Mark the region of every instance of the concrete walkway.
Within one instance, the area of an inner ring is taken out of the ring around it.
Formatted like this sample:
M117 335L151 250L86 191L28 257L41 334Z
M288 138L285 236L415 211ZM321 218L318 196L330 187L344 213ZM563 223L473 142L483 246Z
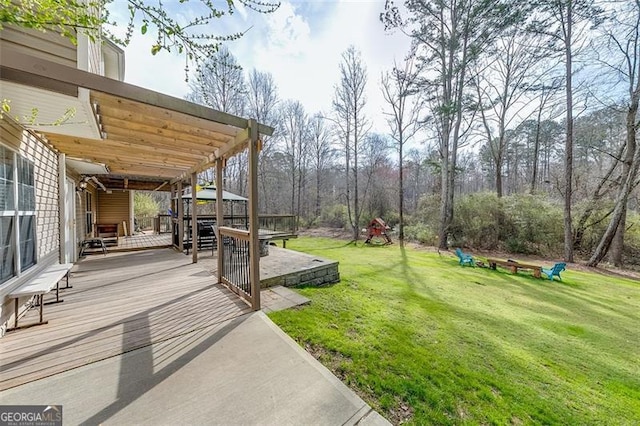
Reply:
M101 361L1 392L0 397L1 404L62 404L64 424L146 424L295 425L375 425L390 424L260 312L256 312L204 328Z

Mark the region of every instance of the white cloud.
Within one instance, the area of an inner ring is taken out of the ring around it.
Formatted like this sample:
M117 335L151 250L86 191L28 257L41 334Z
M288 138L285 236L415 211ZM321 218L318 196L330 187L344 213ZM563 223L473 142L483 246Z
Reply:
M227 45L247 71L253 68L272 73L282 99L299 99L310 114L320 111L329 112L333 98L334 88L339 78L339 65L342 53L351 45L361 50L363 60L368 69L367 114L374 124L374 131L386 132L387 128L382 112L384 106L379 83L381 72L391 68L394 59L401 60L408 50L409 40L401 34L386 35L378 17L384 5L378 1L299 2L283 1L281 7L275 13L264 15L251 12L246 14L241 13L225 18L228 28L252 28L244 37ZM176 96L183 97L189 91L184 79L184 61L180 58L165 54L152 57L149 53L150 46L146 48L136 40L127 50L127 81L136 84Z

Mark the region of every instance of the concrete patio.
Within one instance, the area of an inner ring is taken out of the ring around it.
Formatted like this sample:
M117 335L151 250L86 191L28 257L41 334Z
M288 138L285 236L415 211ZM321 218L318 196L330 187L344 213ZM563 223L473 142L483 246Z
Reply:
M105 256L91 256L75 266L71 281L73 289L65 290L62 303L45 307L46 325L11 332L3 338L0 347L0 398L3 404L62 404L64 424L388 424L385 420L260 312L251 313L233 293L213 282L213 277L199 264L191 264L189 257L169 249L126 253L111 253Z

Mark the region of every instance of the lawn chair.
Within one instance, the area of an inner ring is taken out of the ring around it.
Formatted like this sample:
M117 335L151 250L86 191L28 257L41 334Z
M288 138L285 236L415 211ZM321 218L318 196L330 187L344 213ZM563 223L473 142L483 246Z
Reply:
M455 251L456 254L459 259L459 264L464 266L465 265L475 266L475 262L472 256L468 254L466 254L459 248L458 247Z
M558 276L559 280L561 280L560 273L566 269L566 263L557 263L551 268L541 268L541 272L542 272L547 275L550 280L553 280L553 275Z

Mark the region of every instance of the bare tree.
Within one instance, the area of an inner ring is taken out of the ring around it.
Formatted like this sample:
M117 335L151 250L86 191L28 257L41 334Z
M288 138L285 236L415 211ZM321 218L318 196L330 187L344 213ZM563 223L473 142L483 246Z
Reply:
M588 262L589 266L595 266L605 257L617 234L617 252L614 258L614 263L622 264L622 254L627 205L631 191L637 184L636 180L640 163L640 148L637 142L637 135L640 124L638 113L640 101L640 0L622 3L623 9L619 15L614 15L611 27L607 32L612 53L615 53L618 60L610 65L627 86L626 135L621 183L616 200L615 207L608 226L597 247Z
M235 115L243 115L245 109L247 93L243 71L235 56L231 53L227 47L223 46L215 55L209 58L204 66L202 73L196 74L195 79L189 83L190 91L186 99Z
M533 28L534 32L546 35L552 43L552 47L561 50L564 56L565 74L566 116L565 120L566 126L564 184L564 260L572 263L574 259L573 243L574 239L572 220L573 170L573 155L574 95L573 84L574 68L573 64L576 53L576 44L584 41L588 28L599 23L601 10L594 6L594 0L539 0L536 4L538 8L540 19L534 22Z
M186 97L190 101L199 103L227 113L242 116L245 110L247 94L243 72L236 58L224 45L215 55L209 58L201 70L189 84L190 90ZM233 157L228 161L226 169L226 187L241 194L246 194L246 178L247 162L246 153L242 153Z
M283 148L282 152L285 157L287 165L288 175L290 178L291 188L290 199L291 213L297 215L299 220L301 214L303 201L302 195L305 188L308 159L309 125L308 117L301 103L298 101L287 100L281 104L282 134Z
M493 53L477 63L478 70L474 80L477 96L478 106L483 127L485 131L488 146L495 163L495 182L497 197L503 197L503 167L508 143L507 130L527 118L532 112L528 107L529 88L537 79L542 77L541 73L533 74L537 71L535 65L541 58L539 44L540 38L523 32L524 22L509 29L496 43L496 47Z
M399 222L398 226L399 232L399 240L402 247L404 243L404 155L405 144L415 136L421 126L419 116L422 106L421 98L416 86L417 75L415 71L413 58L409 58L404 61L403 69L399 68L396 62L391 71L383 74L381 80L383 96L391 110L385 113L391 132L391 136L398 151L398 171L399 177L398 188L399 192L398 197Z
M391 0L387 0L381 18L387 28L400 28L409 32L413 40L420 67L424 74L424 91L431 95L432 114L438 134L441 163L441 195L439 247L446 250L454 212L454 187L459 145L464 133L466 103L472 63L484 54L501 32L519 17L513 2L494 0L455 0L441 1L405 0L405 5L410 14L406 22L402 20L398 7Z
M359 175L359 162L360 144L368 131L369 123L364 114L364 107L366 103L365 90L367 79L367 74L365 65L362 61L360 52L352 45L342 55L342 61L340 65L340 81L335 88L333 106L340 135L344 149L345 159L346 185L346 201L349 219L355 242L360 238L360 222L362 211L361 197L358 179Z
M336 151L332 144L331 135L330 131L327 127L323 118L320 114L315 114L309 121L310 135L309 148L309 163L315 176L315 218L319 217L321 213L321 201L324 188L324 179L326 171L336 158Z
M247 85L247 103L246 112L250 117L255 118L258 122L278 128L278 95L276 85L271 74L254 69L248 74ZM258 167L258 179L261 189L260 206L263 211L270 212L273 210L271 204L274 199L271 193L271 187L268 183L269 177L269 166L273 164L271 157L275 150L272 138L262 135L263 141Z

